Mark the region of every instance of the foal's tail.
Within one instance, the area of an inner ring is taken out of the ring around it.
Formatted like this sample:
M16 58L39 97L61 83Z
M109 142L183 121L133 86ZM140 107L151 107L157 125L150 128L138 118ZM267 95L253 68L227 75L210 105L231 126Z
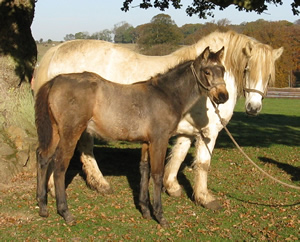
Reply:
M40 88L36 96L35 105L35 121L37 129L38 139L39 143L39 147L42 151L46 151L49 147L52 141L52 134L53 130L52 126L51 117L48 101L49 93L53 84L53 81L49 81Z

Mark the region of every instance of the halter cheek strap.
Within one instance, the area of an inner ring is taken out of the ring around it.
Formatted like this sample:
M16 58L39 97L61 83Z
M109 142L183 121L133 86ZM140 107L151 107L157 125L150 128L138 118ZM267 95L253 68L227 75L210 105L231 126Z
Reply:
M196 79L198 84L199 92L201 92L200 87L200 86L207 91L209 91L213 88L217 87L217 86L222 84L222 85L226 84L224 82L220 82L214 83L214 84L210 86L206 86L201 80L197 74L193 64L193 62L190 67L194 76Z
M195 78L196 78L198 85L199 83L201 87L207 91L209 91L213 88L211 86L207 86L202 82L197 74L195 69L194 66L193 61L190 67ZM199 85L198 86L199 88ZM200 92L200 89L199 90Z

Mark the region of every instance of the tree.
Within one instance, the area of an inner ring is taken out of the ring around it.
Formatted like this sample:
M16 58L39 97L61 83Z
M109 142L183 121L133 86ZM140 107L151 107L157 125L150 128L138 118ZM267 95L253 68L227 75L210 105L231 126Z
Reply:
M67 34L64 38L65 41L74 40L75 39L75 35L73 34Z
M88 39L89 37L89 33L87 32L77 32L79 33L75 33L75 39Z
M25 141L25 135L34 136L35 132L34 122L33 101L32 95L30 89L30 83L35 65L37 56L37 50L35 41L32 36L30 28L34 17L35 0L0 0L0 94L0 144L1 148L0 159L0 182L7 182L9 176L21 169L28 159L28 155L23 155L31 152L29 146L34 147L34 141ZM9 156L1 154L10 150L15 151ZM22 146L16 143L16 133L18 140L22 142Z
M133 30L134 30L133 26L124 21L117 24L116 23L113 30L114 36L114 41L117 43L134 43L135 41L135 35Z
M107 29L104 30L100 31L95 33L90 36L90 39L102 40L112 42L112 37L111 35L112 33L113 32Z
M187 6L186 13L190 16L195 14L199 16L199 18L203 18L205 19L207 15L213 17L214 15L212 11L219 7L220 11L224 9L233 4L240 11L254 11L260 14L267 10L267 3L276 5L282 5L282 0L209 0L211 1L205 0L193 0L191 5ZM151 0L140 0L139 8L147 9L151 7L159 8L162 11L169 8L170 3L175 9L179 9L182 7L181 0L154 0L153 5ZM300 0L296 0L291 4L293 15L299 15L300 11L297 9L300 5ZM130 5L132 4L133 0L125 0L121 9L125 12L129 10Z
M151 46L159 44L179 44L183 37L183 35L180 30L170 16L165 14L159 14L155 16L154 16L149 24L145 25L143 29L140 33L138 40L138 44L140 45L144 45Z

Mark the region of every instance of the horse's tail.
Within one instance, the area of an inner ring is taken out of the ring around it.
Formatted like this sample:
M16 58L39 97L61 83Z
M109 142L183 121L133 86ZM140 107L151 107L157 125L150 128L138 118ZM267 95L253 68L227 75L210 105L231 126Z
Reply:
M39 145L39 149L41 149L41 151L46 151L50 146L52 141L53 131L52 123L51 118L51 113L48 102L49 93L53 84L53 80L43 85L39 90L36 97L35 104L35 121L37 130Z

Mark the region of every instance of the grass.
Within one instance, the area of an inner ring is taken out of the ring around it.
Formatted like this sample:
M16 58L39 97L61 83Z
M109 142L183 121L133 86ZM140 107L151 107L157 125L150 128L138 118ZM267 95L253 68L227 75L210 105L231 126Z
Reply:
M223 206L223 210L214 212L195 205L192 198L193 172L188 168L193 158L194 147L192 148L178 176L179 181L183 188L184 194L178 199L170 197L163 193L162 198L165 216L172 226L168 229L163 229L153 220L143 220L137 206L138 200L139 180L138 163L140 156L140 145L123 142L109 143L98 143L94 150L101 169L115 191L112 195L102 196L87 188L76 155L72 162L73 166L68 171L69 184L67 190L69 207L78 220L77 226L68 227L61 217L56 214L55 202L54 198L49 198L50 215L47 219L39 217L35 199L35 174L24 173L15 178L11 186L1 189L0 204L0 241L17 240L27 241L42 240L59 241L63 240L88 241L99 240L114 241L134 240L145 241L188 241L258 241L262 240L279 241L294 241L299 240L300 219L299 214L300 206L299 191L283 187L264 176L246 161L244 157L233 146L223 131L219 137L214 151L209 179L209 188L220 200ZM248 118L243 111L243 100L239 101L236 107L236 111L228 127L245 151L259 166L272 175L288 183L300 186L300 159L299 155L300 119L299 100L285 99L265 99L262 114L255 118Z

